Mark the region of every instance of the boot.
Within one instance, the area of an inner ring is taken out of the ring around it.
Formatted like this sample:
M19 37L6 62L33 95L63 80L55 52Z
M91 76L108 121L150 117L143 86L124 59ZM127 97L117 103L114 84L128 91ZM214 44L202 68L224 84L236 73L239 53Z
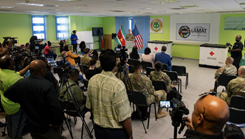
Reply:
M166 112L162 112L162 109L164 109L159 107L158 109L157 118L158 119L165 117L167 114Z

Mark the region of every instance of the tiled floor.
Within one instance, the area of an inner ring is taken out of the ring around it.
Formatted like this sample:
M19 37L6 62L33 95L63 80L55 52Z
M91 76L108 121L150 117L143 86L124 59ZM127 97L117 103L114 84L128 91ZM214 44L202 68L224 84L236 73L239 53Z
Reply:
M214 83L214 74L216 70L217 69L203 68L198 67L198 60L192 60L173 58L172 63L174 65L181 65L186 66L187 70L189 74L189 84L186 90L184 87L185 83L185 77L180 77L182 80L182 91L183 101L188 104L188 109L190 110L190 114L187 116L191 117L193 111L193 107L196 101L199 97L199 94L205 92L209 91L213 87ZM152 110L149 129L147 129L147 134L145 134L142 124L140 121L132 121L133 133L133 138L136 139L166 139L173 138L174 127L172 125L171 116L170 118L169 114L165 117L156 121L155 121L154 117L154 113L153 108ZM81 131L82 123L80 119L78 119L78 121L76 125L72 125L73 135L74 135L74 139L80 139L81 137ZM91 129L92 125L90 118L89 120L90 115L91 114L87 114L85 118L85 119ZM69 139L71 138L69 133L67 129L63 133L63 135ZM87 134L85 130L84 135L84 139L89 139L88 135ZM29 134L25 136L22 138L27 139L31 138ZM185 132L185 128L181 135L178 135L178 137L183 137L183 133ZM223 87L219 87L218 92L222 91ZM5 136L4 138L0 137L2 139L9 139L9 138ZM3 128L0 128L0 131L3 131ZM145 125L147 125L147 122L145 121ZM244 128L243 131L245 131Z

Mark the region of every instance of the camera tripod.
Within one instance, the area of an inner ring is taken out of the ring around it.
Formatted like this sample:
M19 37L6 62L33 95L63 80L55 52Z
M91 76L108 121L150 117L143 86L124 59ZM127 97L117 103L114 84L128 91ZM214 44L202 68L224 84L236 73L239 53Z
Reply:
M85 129L87 132L90 138L93 139L92 131L94 130L92 130L90 131L87 124L86 123L84 119L84 117L81 112L80 109L80 108L76 99L74 93L73 94L71 87L74 85L70 85L67 78L66 79L66 74L67 76L68 72L66 73L62 75L61 74L60 86L61 90L60 88L61 91L63 87L66 86L66 91L64 91L62 95L64 96L65 92L68 92L72 102L73 102L75 109L75 111L77 114L81 119L83 124L82 126L82 130L81 139L83 138L83 129L85 126ZM72 139L73 139L71 128L70 123L69 125L67 121L65 116L64 114L64 119L70 134ZM69 111L69 109L66 109L66 111ZM74 113L74 110L72 110L72 113Z

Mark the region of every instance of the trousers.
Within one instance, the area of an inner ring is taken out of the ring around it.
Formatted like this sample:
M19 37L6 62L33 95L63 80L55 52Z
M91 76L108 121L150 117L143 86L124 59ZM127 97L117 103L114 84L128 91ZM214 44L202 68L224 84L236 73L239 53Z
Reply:
M77 54L77 44L72 44L73 46L73 52L76 52Z
M22 139L21 135L24 127L26 118L24 113L22 109L20 108L18 112L12 115L7 115L6 120L7 118L7 127L8 135L10 138L15 139L15 138L17 139ZM17 138L16 138L16 134L17 134Z
M105 128L101 127L96 124L95 125L94 127L95 131L95 135L96 139L128 139L128 136L124 130L125 129L115 129Z
M234 61L233 64L237 69L238 71L239 67L239 64L242 57L243 56L239 56L237 57L233 57Z

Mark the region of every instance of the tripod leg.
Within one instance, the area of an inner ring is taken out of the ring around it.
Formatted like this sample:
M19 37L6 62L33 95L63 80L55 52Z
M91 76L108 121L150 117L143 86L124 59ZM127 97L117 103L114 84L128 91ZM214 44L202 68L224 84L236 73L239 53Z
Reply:
M67 121L66 117L64 115L64 119L69 132L72 139L73 139L72 131L70 126Z
M142 115L141 117L141 112L139 110L138 105L137 108L136 108L140 117L140 119L144 128L145 132L146 134L147 132L145 126L143 122Z

